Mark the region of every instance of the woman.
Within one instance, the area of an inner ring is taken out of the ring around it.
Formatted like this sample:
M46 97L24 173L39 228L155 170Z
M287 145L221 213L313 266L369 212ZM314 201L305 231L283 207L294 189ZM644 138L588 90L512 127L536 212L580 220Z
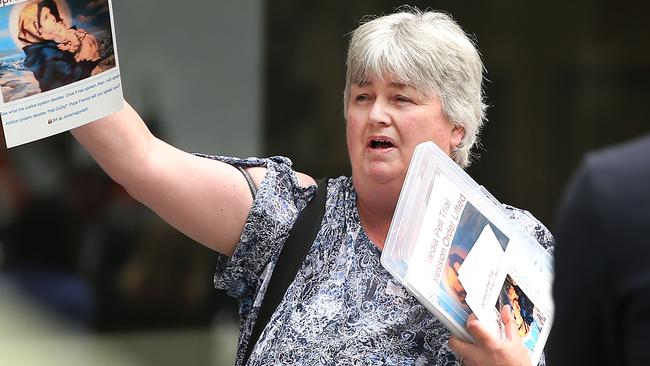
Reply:
M329 180L325 215L320 230L298 274L253 349L248 365L295 364L417 364L454 365L463 355L467 364L504 365L529 363L527 354L515 330L504 341L492 336L474 319L467 324L478 343L474 346L454 338L448 345L449 331L394 280L378 262L410 159L417 144L432 139L463 168L469 164L470 153L483 119L484 107L481 88L483 66L476 49L459 26L444 13L412 11L385 16L361 25L353 34L348 51L344 106L348 149L353 175ZM288 158L244 159L186 154L153 137L134 110L128 106L125 110L72 131L100 165L135 197L187 235L224 255L215 275L215 285L240 300L241 330L236 364L240 365L266 286L278 254L296 217L315 193L315 179L292 170ZM547 230L527 213L509 207L510 215L543 240L550 242ZM243 175L234 167L243 167L259 190L253 198ZM509 330L516 329L510 313L502 312Z
M98 43L94 36L84 30L73 27L68 27L59 13L55 0L32 0L22 7L18 20L18 39L23 45L23 50L26 56L24 62L25 67L31 70L38 82L42 92L48 91L91 76L93 69L99 64L100 60Z

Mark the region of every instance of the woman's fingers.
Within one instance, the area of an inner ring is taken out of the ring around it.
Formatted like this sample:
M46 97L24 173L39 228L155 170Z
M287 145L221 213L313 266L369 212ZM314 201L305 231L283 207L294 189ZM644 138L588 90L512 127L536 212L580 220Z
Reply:
M511 305L504 305L501 310L501 317L504 324L506 337L510 340L515 340L519 338L517 326L513 315Z
M505 328L506 338L502 338L499 334L495 334L478 320L474 314L470 315L467 320L467 329L473 338L475 343L466 342L454 336L450 337L449 346L456 354L463 357L465 365L499 366L512 365L530 365L530 361L528 353L517 332L517 326L509 306L504 306L501 310L501 315Z
M478 319L475 314L471 314L467 320L467 329L477 344L482 345L489 347L493 347L499 344L500 340L498 335L494 334L483 324Z
M465 341L461 339L456 336L451 336L449 341L448 343L450 348L456 353L460 355L465 355L470 350L473 345L473 344Z
M463 359L463 365L470 365L476 352L476 345L465 341L455 336L451 336L448 344L451 350L455 352L459 357Z

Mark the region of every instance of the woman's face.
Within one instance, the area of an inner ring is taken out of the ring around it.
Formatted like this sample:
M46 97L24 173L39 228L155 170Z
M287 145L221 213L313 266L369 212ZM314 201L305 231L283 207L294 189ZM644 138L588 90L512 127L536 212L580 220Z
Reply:
M508 289L508 295L511 301L513 301L516 299L518 299L518 296L513 286L509 286Z
M65 23L61 21L58 21L49 8L45 7L41 10L40 19L40 25L39 32L41 36L45 39L54 39L59 36L67 30Z
M376 78L358 85L352 85L348 105L346 134L353 175L356 184L378 183L383 184L394 182L402 184L415 147L420 143L426 141L433 141L449 155L452 148L458 146L464 134L463 128L456 128L444 114L438 97L425 97L411 86L386 80Z

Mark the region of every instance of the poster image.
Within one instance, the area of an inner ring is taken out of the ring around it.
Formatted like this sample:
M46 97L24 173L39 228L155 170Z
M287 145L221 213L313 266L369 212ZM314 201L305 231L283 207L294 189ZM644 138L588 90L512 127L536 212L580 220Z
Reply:
M522 339L529 352L532 353L538 340L546 319L539 310L513 278L509 275L507 275L502 287L499 297L494 307L499 311L505 304L511 307L517 328L517 332Z
M7 103L62 87L101 73L116 66L108 0L29 0L10 6L0 7L0 88L3 102Z
M459 271L484 229L489 225L500 247L504 251L508 244L509 239L469 202L465 206L461 215L454 235L452 240L447 259L444 275L440 283L439 304L459 323L465 327L466 325L466 319L472 312L466 300L467 292L459 277Z

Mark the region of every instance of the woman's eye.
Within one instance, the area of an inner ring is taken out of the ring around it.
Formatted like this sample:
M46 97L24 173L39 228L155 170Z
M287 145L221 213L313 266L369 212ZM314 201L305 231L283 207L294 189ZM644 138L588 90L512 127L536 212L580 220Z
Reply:
M360 94L355 97L355 101L361 102L369 100L369 96L365 94Z
M396 102L401 103L411 103L412 101L411 99L405 96L399 95L394 98Z

